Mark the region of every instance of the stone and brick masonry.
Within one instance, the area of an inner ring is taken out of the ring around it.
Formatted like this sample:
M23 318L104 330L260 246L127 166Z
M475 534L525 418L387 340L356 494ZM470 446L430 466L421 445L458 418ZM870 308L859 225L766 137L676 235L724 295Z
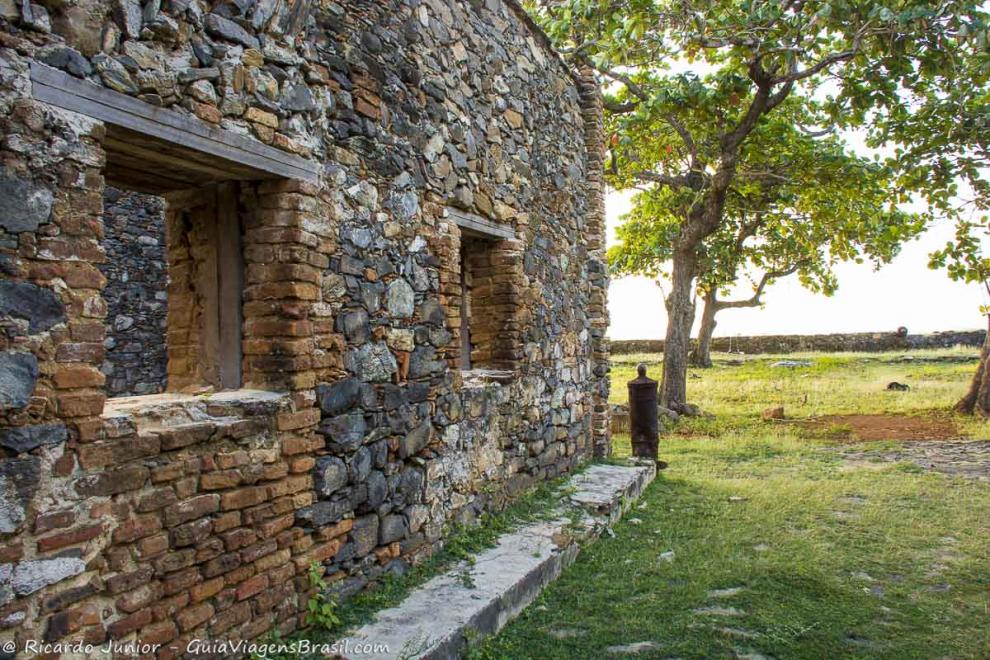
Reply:
M244 638L298 629L309 590L305 569L313 561L323 564L334 590L349 594L435 551L451 522L467 522L536 482L560 474L608 446L601 102L590 74L569 71L511 0L247 1L157 0L0 1L0 640L138 640L161 645L160 657L181 656L187 639ZM318 163L318 180L235 181L242 264L240 390L204 396L215 379L209 344L209 243L194 242L203 227L172 212L167 202L110 189L106 179L128 180L109 147L107 124L37 100L29 69L39 64ZM475 250L454 220L451 208L514 232ZM165 389L166 394L107 401L111 394L145 394ZM168 263L167 295L161 295L162 263ZM465 349L477 370L460 371Z
M104 236L101 244L106 253L106 258L99 268L108 281L102 292L108 307L106 319L105 359L100 369L106 376L108 396L143 395L165 391L167 359L166 342L167 259L165 249L164 205L160 197L137 193L129 193L108 187L104 199Z

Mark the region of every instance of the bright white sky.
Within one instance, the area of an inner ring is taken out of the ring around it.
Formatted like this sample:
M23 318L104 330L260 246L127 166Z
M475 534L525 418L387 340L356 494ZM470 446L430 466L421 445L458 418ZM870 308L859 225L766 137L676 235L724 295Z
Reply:
M919 239L906 245L892 263L875 272L871 265L842 264L838 268L839 289L832 298L813 294L800 287L796 277L786 278L767 288L763 308L724 310L717 318L716 336L771 334L806 334L865 331L892 331L905 325L912 333L983 328L985 321L979 310L980 305L988 302L981 285L952 282L943 271L927 269L928 254L951 238L954 228L947 222L933 227ZM610 337L615 340L630 339L660 339L665 335L666 317L661 290L647 277L628 277L612 280L609 291ZM609 192L606 201L609 245L614 239L614 231L620 216L630 209L630 192ZM739 294L747 295L745 285Z

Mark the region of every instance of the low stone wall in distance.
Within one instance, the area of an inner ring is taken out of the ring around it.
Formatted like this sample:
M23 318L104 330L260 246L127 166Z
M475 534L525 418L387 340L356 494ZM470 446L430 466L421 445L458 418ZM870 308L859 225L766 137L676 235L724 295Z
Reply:
M957 346L981 347L986 333L983 329L966 331L947 331L928 334L900 334L892 332L849 333L813 335L775 335L740 337L717 337L713 339L712 350L716 352L736 352L746 354L773 354L809 351L832 352L873 352L941 348ZM664 340L621 340L611 342L611 354L663 353Z

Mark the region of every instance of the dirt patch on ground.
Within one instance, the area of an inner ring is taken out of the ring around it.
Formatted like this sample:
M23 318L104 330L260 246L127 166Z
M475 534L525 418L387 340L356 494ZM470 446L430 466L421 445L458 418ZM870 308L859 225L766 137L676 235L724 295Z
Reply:
M859 441L937 441L958 439L962 436L950 418L934 416L878 415L831 415L798 422L803 427L811 429L816 433L833 439Z

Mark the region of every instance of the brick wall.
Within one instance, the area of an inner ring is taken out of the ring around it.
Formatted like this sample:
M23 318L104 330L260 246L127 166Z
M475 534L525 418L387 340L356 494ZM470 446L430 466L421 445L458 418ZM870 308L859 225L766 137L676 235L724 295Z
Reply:
M470 238L462 240L461 252L462 260L457 269L464 269L467 289L463 294L470 308L469 322L471 349L471 366L480 368L513 370L523 358L521 340L525 311L521 307L522 248L517 241L501 241ZM454 341L461 341L458 332Z
M219 366L216 359L215 337L212 346L207 344L218 328L207 328L208 319L216 320L215 315L209 313L216 309L217 265L215 207L211 204L204 208L200 207L186 211L169 211L166 215L165 240L167 244L168 274L167 296L169 300L167 316L167 360L168 390L180 391L215 385L219 382Z
M293 526L295 509L309 501L309 470L285 451L286 434L278 428L295 423L288 398L273 393L205 401L150 397L140 404L108 409L102 423L79 437L78 466L64 481L65 499L35 516L30 546L26 536L18 569L32 572L33 581L19 587L15 571L14 592L21 597L42 589L52 580L68 577L74 586L29 604L22 615L38 622L45 613L53 613L43 626L21 627L19 637L55 640L74 635L96 644L133 637L147 644L164 644L163 658L170 647L179 652L189 638L250 637L276 625L287 631L296 627L299 592L305 594L305 583L296 584L297 575L324 550ZM84 563L80 547L102 546L99 562Z
M607 297L609 281L605 239L604 164L606 151L602 100L594 70L585 64L577 73L578 90L581 96L582 118L587 158L587 175L584 182L587 205L584 232L588 261L587 277L591 285L587 311L589 319L588 338L592 359L592 392L594 451L596 457L605 457L611 453L609 398L610 386L609 372L611 346L606 334L609 324Z

